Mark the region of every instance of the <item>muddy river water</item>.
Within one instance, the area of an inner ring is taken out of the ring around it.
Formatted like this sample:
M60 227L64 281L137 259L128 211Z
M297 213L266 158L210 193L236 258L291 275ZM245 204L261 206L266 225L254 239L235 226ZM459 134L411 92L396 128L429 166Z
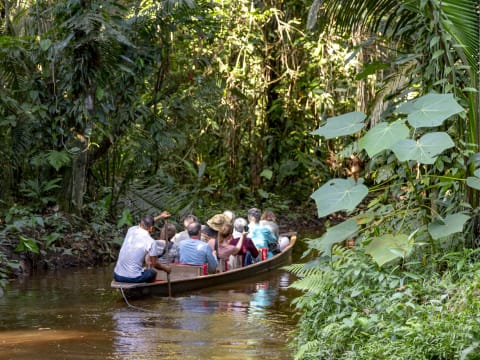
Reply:
M293 359L293 354L288 345L298 319L290 301L300 294L287 287L294 280L292 275L282 270L277 271L230 285L202 290L169 298L153 297L125 302L120 292L109 287L112 276L112 266L47 272L12 282L0 300L0 359L90 359L94 360L115 359L147 360L156 359L216 359L220 360L257 359Z

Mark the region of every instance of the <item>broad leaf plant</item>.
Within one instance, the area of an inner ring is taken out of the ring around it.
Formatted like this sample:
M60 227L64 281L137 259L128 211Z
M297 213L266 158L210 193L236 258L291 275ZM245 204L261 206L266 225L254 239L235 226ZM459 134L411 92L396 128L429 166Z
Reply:
M402 221L400 225L386 228L393 230L378 233L379 225L389 222L393 207L379 206L378 196L385 196L394 202L400 199L407 202L424 197L436 187L441 196L449 196L448 190L453 186L452 182L465 183L472 188L480 190L480 173L475 171L475 176L467 178L453 177L447 181L446 177L451 170L444 168L443 174L435 165L447 152L459 146L446 131L441 131L444 121L464 111L451 94L436 94L432 93L402 104L397 110L398 119L390 123L382 122L365 132L358 140L358 148L365 151L372 164L377 157L387 157L390 164L394 163L412 171L414 178L398 175L397 180L384 193L374 189L372 195L378 198L369 202L365 210L355 212L355 209L367 199L369 190L362 179L330 179L311 195L317 206L319 217L324 217L339 211L345 211L351 215L351 219L330 228L320 238L312 240L312 248L319 249L323 256L330 256L332 246L353 237L366 240L367 246L366 250L380 266L396 259L406 257L414 249L414 239L442 240L456 233L462 232L470 217L468 210L458 211L457 207L438 209L433 205L425 218L428 222L424 224L420 222L413 227ZM357 135L365 126L366 115L353 112L337 117L328 119L326 124L312 133L327 138ZM427 203L421 199L420 203L415 203L408 208L409 213L418 211ZM398 189L398 181L403 182L400 187L401 195L395 200L394 192ZM433 184L434 178L444 177L439 183ZM405 212L399 212L397 216L406 217ZM437 172L430 172L429 167L433 168Z

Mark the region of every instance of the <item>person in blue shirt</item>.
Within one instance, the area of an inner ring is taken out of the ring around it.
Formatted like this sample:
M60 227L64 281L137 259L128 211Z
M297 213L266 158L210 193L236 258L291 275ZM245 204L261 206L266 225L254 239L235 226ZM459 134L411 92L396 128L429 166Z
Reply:
M247 215L249 223L249 236L257 248L260 249L264 248L268 249L268 259L274 255L272 249L271 251L272 246L276 245L277 241L272 231L267 227L260 224L261 215L261 211L257 208L252 208L248 210ZM261 260L261 256L258 257L257 260Z
M201 224L198 222L194 222L188 225L187 230L189 237L189 239L184 240L179 243L179 262L184 264L193 265L200 265L207 264L209 273L215 273L218 265L217 256L210 246L205 242L201 240Z

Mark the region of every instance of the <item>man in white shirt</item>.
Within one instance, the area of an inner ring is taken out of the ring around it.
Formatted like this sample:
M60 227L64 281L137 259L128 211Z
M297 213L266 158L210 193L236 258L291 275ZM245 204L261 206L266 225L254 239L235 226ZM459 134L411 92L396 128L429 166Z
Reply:
M170 273L172 269L168 266L158 262L158 251L156 241L150 235L154 228L154 217L147 215L142 218L140 225L130 227L123 242L116 265L114 269L114 277L115 281L132 283L151 282L155 280L157 272L153 269L143 269L143 263L146 255L148 255L150 264L155 268ZM165 211L155 218L156 219L167 218L171 215Z

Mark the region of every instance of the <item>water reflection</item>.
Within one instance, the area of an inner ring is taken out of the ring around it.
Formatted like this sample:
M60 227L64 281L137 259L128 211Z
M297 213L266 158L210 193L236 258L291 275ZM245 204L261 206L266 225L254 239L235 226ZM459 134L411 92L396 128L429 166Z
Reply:
M290 351L286 347L289 332L295 325L289 314L283 314L271 308L281 288L274 288L278 281L264 279L253 284L246 283L233 290L224 290L220 289L210 292L201 292L194 295L169 299L159 298L153 303L134 304L146 306L141 311L130 308L122 309L115 312L116 330L117 335L114 341L115 355L123 359L150 359L144 352L155 348L165 357L173 359L273 359L291 359Z
M294 329L296 321L289 301L296 295L288 287L292 280L290 274L280 271L252 280L197 292L186 296L175 296L171 298L147 298L126 304L119 293L110 289L111 268L77 270L70 273L51 273L35 276L12 284L0 302L0 359L159 359L280 359L292 359L292 354L287 347L290 331Z

